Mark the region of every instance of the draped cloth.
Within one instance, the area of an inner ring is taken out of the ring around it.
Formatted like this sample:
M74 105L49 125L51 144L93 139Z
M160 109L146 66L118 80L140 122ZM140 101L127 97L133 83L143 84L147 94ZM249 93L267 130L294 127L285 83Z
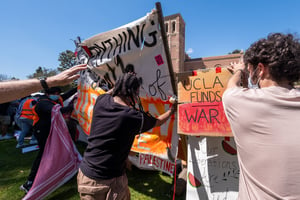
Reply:
M52 110L51 123L51 127L49 136L46 144L41 162L38 171L31 189L23 199L24 200L30 200L43 199L52 192L71 179L77 172L82 158L80 154L77 150L72 140L68 130L67 126L63 117L60 111L61 106L57 103Z

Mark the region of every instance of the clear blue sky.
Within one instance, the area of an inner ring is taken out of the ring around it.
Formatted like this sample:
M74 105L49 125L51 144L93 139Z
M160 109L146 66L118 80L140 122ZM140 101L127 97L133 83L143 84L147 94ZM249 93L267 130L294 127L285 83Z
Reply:
M26 79L28 75L34 73L38 66L55 69L59 66L58 57L60 52L67 50L74 51L75 46L72 40L79 36L84 39L88 38L96 34L116 28L144 16L154 8L157 1L151 0L111 0L107 1L95 0L16 0L1 1L0 24L0 41L1 47L0 62L0 74L4 74L10 77L16 77L22 79ZM300 0L254 0L248 1L244 0L161 0L161 5L164 16L180 13L186 24L186 50L192 58L222 55L227 54L236 49L247 49L251 43L271 32L295 33L300 34Z

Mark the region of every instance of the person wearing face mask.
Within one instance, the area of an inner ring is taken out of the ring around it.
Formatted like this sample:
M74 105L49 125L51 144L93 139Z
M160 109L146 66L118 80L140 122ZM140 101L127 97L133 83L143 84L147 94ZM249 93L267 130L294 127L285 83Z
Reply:
M256 68L253 72L252 76L251 73L248 77L248 88L253 89L255 89L259 88L259 82L261 78L260 75L258 78L256 74L259 68ZM253 79L255 79L255 83L254 84ZM248 70L249 72L249 69Z
M300 139L299 129L300 115L300 91L294 87L294 83L299 83L300 77L300 45L299 38L291 34L273 33L264 38L259 40L251 45L245 53L243 58L244 62L234 63L228 69L234 73L230 79L222 99L225 112L231 127L236 143L240 170L238 199L242 200L255 199L300 199L300 147L299 143ZM241 77L246 77L246 68L249 76L248 81L248 87L244 88L240 87Z
M33 127L33 131L34 135L38 141L39 151L34 161L29 175L26 182L19 188L27 193L30 189L32 185L38 170L41 161L48 136L50 132L51 122L51 115L52 109L54 105L59 104L63 106L63 101L70 97L77 92L77 88L72 89L65 93L60 96L61 90L59 87L51 87L45 91L45 95L40 97L34 107ZM66 106L68 107L62 107L60 111L63 113L70 112L73 108L73 106Z

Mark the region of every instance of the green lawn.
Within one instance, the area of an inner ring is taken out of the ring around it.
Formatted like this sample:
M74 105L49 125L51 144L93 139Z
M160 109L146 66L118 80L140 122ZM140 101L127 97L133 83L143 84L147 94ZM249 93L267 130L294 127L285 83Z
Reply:
M15 148L16 144L16 140L12 139L10 140L0 141L0 200L19 200L24 196L24 192L19 190L20 185L24 183L28 174L36 154L36 152L30 152L22 155L21 150ZM127 172L132 200L173 200L173 191L172 193L173 185L173 178L158 171L150 171L140 170L134 167L133 166L132 170ZM79 196L77 192L77 186L76 177L73 177L72 179L54 192L45 199L50 200L79 200ZM82 153L85 147L82 143L76 143L78 150ZM176 200L185 200L185 193L181 196L175 196Z

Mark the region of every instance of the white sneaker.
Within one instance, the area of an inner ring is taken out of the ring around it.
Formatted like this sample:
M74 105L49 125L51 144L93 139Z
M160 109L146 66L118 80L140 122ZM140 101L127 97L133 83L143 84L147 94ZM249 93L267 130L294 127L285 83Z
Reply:
M29 193L27 192L31 189L33 182L31 181L27 181L22 185L20 186L20 190L22 190L26 193Z

